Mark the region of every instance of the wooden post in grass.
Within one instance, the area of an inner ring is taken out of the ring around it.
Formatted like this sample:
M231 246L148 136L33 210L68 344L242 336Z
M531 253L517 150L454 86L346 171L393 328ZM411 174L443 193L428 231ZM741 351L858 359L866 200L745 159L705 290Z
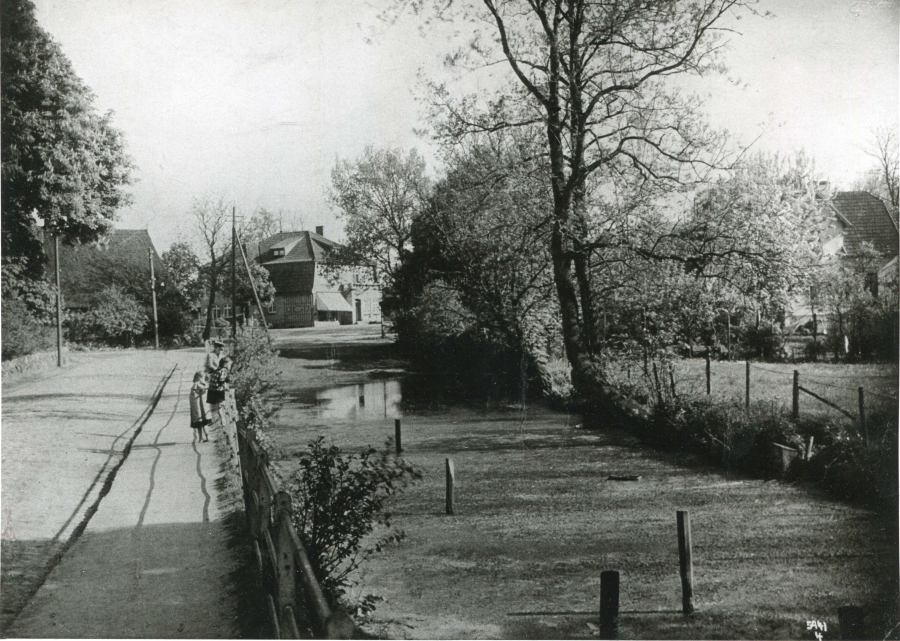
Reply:
M454 499L454 493L455 471L453 462L450 458L445 459L446 475L446 515L454 515L454 509L453 505Z
M745 405L748 409L750 405L750 362L746 360L745 365Z
M693 589L692 544L689 511L678 510L677 515L678 539L683 609L684 615L690 615L694 613L693 600Z
M792 400L792 419L796 421L799 416L799 371L794 369L793 377Z
M859 421L860 427L864 434L866 443L868 443L868 437L866 419L864 397L864 389L860 386L858 389L858 399Z
M844 606L838 608L838 612L840 632L840 639L852 640L865 639L864 621L863 610L860 606Z
M674 377L674 369L670 362L669 369L669 375L671 391L673 399L676 399L677 397L675 382Z
M817 344L818 332L817 316L814 311L812 315L813 347L813 361L816 362L818 354L817 355L818 348Z
M706 356L706 391L707 395L711 395L711 364L710 349L708 345Z
M619 591L620 578L618 571L602 571L601 576L600 599L600 639L617 639L618 631Z
M395 419L395 438L396 452L398 455L402 452L401 433L401 423L400 419Z

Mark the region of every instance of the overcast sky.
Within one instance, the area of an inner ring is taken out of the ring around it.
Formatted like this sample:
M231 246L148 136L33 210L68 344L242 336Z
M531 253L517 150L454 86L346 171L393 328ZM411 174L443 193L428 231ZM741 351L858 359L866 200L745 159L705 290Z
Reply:
M423 124L416 96L417 73L438 74L447 39L421 33L412 19L388 28L376 22L377 5L350 0L35 0L38 20L61 44L78 73L95 92L99 109L112 109L138 167L134 204L122 212L119 228L147 228L161 252L187 230L192 196L221 195L235 202L239 212L249 213L258 206L286 212L286 229L294 219L309 228L323 224L329 237L341 239L340 225L323 198L335 159L357 157L366 144L421 149L429 159L428 143L413 132ZM727 59L730 74L696 85L706 96L711 124L727 129L745 144L766 131L756 148L787 153L804 148L815 158L817 169L839 187L846 187L873 162L863 153L872 128L898 124L898 44L900 0L762 0L760 7L775 14L771 19L741 19Z

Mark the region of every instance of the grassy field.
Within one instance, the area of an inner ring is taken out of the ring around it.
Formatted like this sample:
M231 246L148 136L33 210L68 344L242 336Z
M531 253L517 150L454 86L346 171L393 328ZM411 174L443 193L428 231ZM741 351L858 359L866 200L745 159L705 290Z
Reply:
M353 361L353 345L345 344L338 356L299 345L283 363L281 410L274 416L271 434L281 453L275 466L289 474L294 454L319 434L347 451L380 444L393 434L393 417L402 419L404 457L424 470L424 480L393 501L394 522L408 537L367 562L359 576L362 584L355 595L374 594L382 599L365 629L380 638L596 638L600 574L607 569L621 572L620 638L689 639L782 639L813 638L806 621L827 621L830 638L837 638L837 607L851 603L865 606L868 635L896 638L897 549L896 532L874 513L826 498L816 488L747 478L705 465L689 454L652 451L621 430L585 430L579 416L552 411L538 405L410 408L404 383L377 376L387 368L369 353L362 367ZM693 531L696 616L682 616L675 511L690 509ZM714 391L742 399L743 363L714 363ZM444 464L451 457L456 467L456 515L444 514ZM402 402L380 404L379 382L404 387ZM773 373L769 391L774 398L787 380L786 403L790 402L789 376L794 366L782 366L785 373ZM358 384L346 398L331 391L315 391L328 385ZM702 382L703 360L680 364ZM853 371L854 376L891 373L881 367ZM639 475L640 481L618 482L609 476Z
M777 364L751 362L751 402L763 402L791 409L793 370L799 370L800 385L829 400L856 415L858 404L858 387L863 386L867 407L873 408L880 404L896 401L898 390L898 369L896 365L869 364L865 365L821 363ZM744 402L746 378L745 362L712 361L711 366L711 394L715 400ZM706 396L705 359L679 359L672 362L676 391L680 396ZM617 382L648 383L640 364L620 363L608 369ZM799 410L805 414L826 414L840 419L840 412L801 392ZM668 373L660 368L661 384L670 385Z

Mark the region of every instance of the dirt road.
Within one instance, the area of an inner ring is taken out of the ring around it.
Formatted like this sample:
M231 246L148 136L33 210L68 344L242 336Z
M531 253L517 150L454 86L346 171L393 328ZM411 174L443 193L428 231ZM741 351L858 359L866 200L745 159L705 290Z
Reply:
M187 398L193 371L203 360L200 350L173 352L133 351L73 355L73 365L3 389L2 568L3 632L10 637L225 637L235 634L234 601L226 581L234 563L226 544L214 487L221 470L214 442L195 444L189 424Z
M426 478L392 503L393 521L407 539L367 561L354 594L381 597L367 630L384 638L596 638L600 574L607 569L621 572L620 638L685 639L814 639L809 620L828 625L827 638L838 638L837 608L844 605L864 605L869 636L897 636L897 530L873 513L826 498L813 487L741 477L681 453L652 451L621 430L584 428L580 416L551 411L533 402L522 404L473 398L467 403L435 401L441 394L414 377L397 377L398 362L369 328L349 328L318 337L312 330L282 337L282 408L274 418L273 435L282 452L281 469L289 473L292 455L318 434L347 450L379 445L394 432L394 418L402 418L404 457L423 469ZM676 520L677 510L688 509L692 516L696 615L682 616ZM445 458L454 460L456 472L456 514L444 515ZM609 481L610 476L638 476L637 481Z

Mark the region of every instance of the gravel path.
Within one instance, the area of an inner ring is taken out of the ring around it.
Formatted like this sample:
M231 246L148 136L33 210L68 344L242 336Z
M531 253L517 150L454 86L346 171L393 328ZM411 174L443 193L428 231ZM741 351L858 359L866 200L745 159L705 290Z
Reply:
M186 400L193 371L203 356L199 350L172 352L135 351L76 355L74 365L41 378L3 389L3 632L10 637L226 637L235 635L234 603L226 584L233 567L213 486L221 468L212 443L194 443Z

